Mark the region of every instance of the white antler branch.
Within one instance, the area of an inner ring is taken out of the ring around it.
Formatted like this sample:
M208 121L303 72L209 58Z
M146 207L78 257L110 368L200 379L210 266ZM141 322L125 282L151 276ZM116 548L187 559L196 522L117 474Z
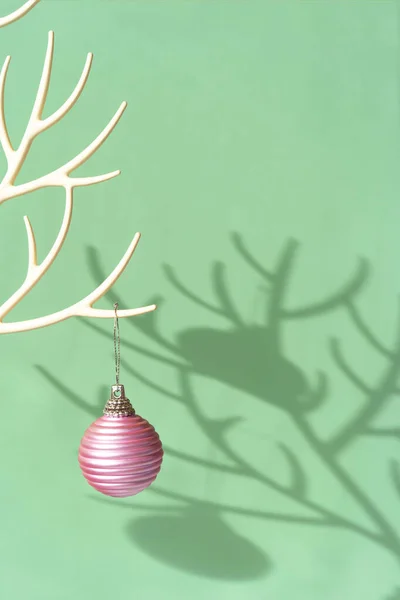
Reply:
M122 103L111 120L95 140L84 149L74 158L61 167L43 176L23 184L15 185L15 181L21 169L33 142L37 136L58 122L68 113L78 100L85 86L90 72L93 56L89 52L81 75L75 88L69 97L60 108L47 118L41 119L50 84L54 51L54 33L49 31L48 42L43 69L36 97L30 118L21 142L17 150L13 149L8 133L4 113L4 92L10 57L7 57L0 75L0 141L7 160L7 172L0 185L0 204L10 199L47 187L77 187L91 185L106 181L119 175L119 170L101 175L89 177L70 177L70 173L86 162L99 148L114 130L126 107L126 102Z
M79 98L85 86L90 73L90 71L93 59L93 53L88 53L86 61L80 78L74 90L69 97L60 108L51 115L42 121L43 126L43 130L47 129L56 123L63 118L66 113L70 111L75 104Z
M16 21L27 14L36 4L38 4L39 0L29 0L24 3L21 7L10 14L4 17L0 17L0 28L10 24Z
M93 309L87 313L84 309L85 307L85 299L70 307L47 316L14 323L0 323L0 335L25 332L42 328L56 324L75 316L112 318L116 315L114 310L107 310ZM118 310L118 317L122 318L138 316L155 310L157 308L155 304L135 309L122 310Z
M88 296L86 298L81 305L80 316L87 316L107 318L114 316L115 311L111 310L95 309L92 308L93 304L105 295L111 288L126 268L136 248L140 239L140 233L136 233L124 256L119 263L105 281ZM125 312L125 316L133 316L132 310L125 310L117 313L122 316ZM134 314L136 314L138 309L134 309ZM145 307L148 309L153 310L149 307Z
M28 217L26 215L24 218L28 240L28 269L27 276L28 278L35 269L38 265L37 264L37 250L35 237L32 226Z
M28 241L28 271L25 281L20 287L0 308L0 334L14 333L36 329L54 324L75 316L106 318L114 318L114 310L97 309L93 308L93 304L103 297L111 288L119 278L127 266L136 248L140 238L140 233L136 233L129 247L120 262L105 281L86 297L70 307L47 316L14 323L4 323L3 319L29 292L35 286L48 270L56 258L66 238L71 223L73 203L73 188L66 188L66 202L64 216L58 235L51 249L44 260L38 265L37 260L37 254L35 236L29 218L25 217ZM131 317L150 312L156 309L155 304L133 309L120 310L117 314L121 317Z
M60 251L69 230L72 215L73 201L72 189L67 188L66 193L66 201L63 221L56 239L50 251L40 265L37 264L37 258L36 243L34 233L28 217L25 217L25 223L27 231L29 257L27 274L25 280L18 290L0 307L0 323L9 312L23 299L45 274L52 264Z
M140 238L140 233L136 233L131 243L121 261L104 282L95 290L85 298L73 305L65 309L46 316L24 321L12 323L5 323L0 321L0 334L16 333L46 327L77 316L101 318L114 318L115 310L97 309L93 308L93 304L103 297L119 278L128 264L135 250ZM27 227L30 252L29 253L30 258L27 278L21 287L0 309L0 319L2 319L30 290L42 277L54 261L64 241L68 231L72 212L72 194L67 196L65 213L62 225L56 241L46 258L39 266L36 262L36 246L32 229L30 223ZM118 317L131 317L147 313L155 310L157 306L153 304L143 307L118 311Z
M5 119L4 106L4 101L5 83L9 65L10 63L11 57L7 56L3 65L0 75L0 142L7 160L7 164L11 160L11 156L14 152L10 141Z
M56 240L44 260L38 265L35 235L28 217L24 217L28 242L28 265L26 278L19 288L0 308L0 334L21 332L48 326L75 316L114 318L114 310L96 309L92 305L103 297L119 278L131 259L141 235L137 233L120 262L106 280L95 290L85 298L70 307L47 316L14 323L4 323L4 319L10 312L31 290L42 278L51 266L62 248L70 227L73 205L73 191L75 187L96 184L107 180L119 175L120 170L100 175L87 177L71 177L70 174L92 156L109 136L116 126L126 107L126 102L122 103L114 116L99 135L74 158L61 167L41 177L23 184L15 185L15 181L21 169L32 144L35 138L63 118L78 100L88 79L92 62L92 54L88 54L83 70L74 90L62 106L47 118L41 119L48 93L52 70L54 50L54 33L49 31L47 48L41 78L29 121L19 146L15 151L9 137L4 111L4 93L10 58L6 59L0 74L0 142L7 160L7 172L0 185L0 203L15 197L47 187L61 187L65 189L66 195L64 216ZM155 310L155 304L143 307L119 311L119 316L125 317L135 316Z

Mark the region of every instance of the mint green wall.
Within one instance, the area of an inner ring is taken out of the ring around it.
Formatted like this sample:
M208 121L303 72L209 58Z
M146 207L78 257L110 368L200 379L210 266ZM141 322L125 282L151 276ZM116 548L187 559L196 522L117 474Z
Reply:
M400 597L400 481L399 188L399 6L393 1L272 2L203 0L43 1L25 19L0 31L1 56L13 54L6 99L10 133L16 141L22 135L38 82L49 28L56 31L56 56L46 115L59 106L76 82L88 50L95 53L93 71L81 101L66 119L35 144L20 180L27 180L67 161L96 136L124 98L130 105L118 129L81 173L96 174L121 167L122 177L102 185L77 191L73 225L65 247L46 279L13 314L19 320L59 310L86 295L114 268L137 229L144 235L130 267L101 306L110 308L117 298L122 308L158 301L157 315L122 322L123 381L136 410L155 425L166 447L165 464L154 487L129 500L110 500L90 490L77 466L77 449L84 430L100 414L113 378L112 322L71 320L49 329L0 338L2 413L0 444L0 597L9 600L171 600L175 598L245 600L394 600ZM36 230L41 257L53 242L63 211L63 193L47 190L0 206L1 296L7 298L25 274L26 244L22 215L28 214ZM20 2L2 2L2 15Z

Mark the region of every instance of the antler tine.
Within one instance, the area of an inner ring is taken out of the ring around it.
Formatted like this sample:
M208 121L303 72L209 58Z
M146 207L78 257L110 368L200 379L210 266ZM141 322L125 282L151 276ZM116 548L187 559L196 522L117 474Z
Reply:
M60 108L47 118L42 119L42 114L47 98L51 76L54 52L54 34L51 30L48 35L48 41L41 78L31 115L22 140L17 150L13 150L8 134L4 114L4 93L6 77L10 60L9 56L5 61L0 77L0 141L7 159L8 167L7 172L0 186L0 203L4 201L41 188L51 186L64 186L70 172L89 158L107 138L116 125L127 103L123 103L102 133L83 151L74 159L62 167L44 176L20 186L13 185L34 140L39 134L48 129L59 121L69 112L79 99L89 76L93 58L92 52L88 54L80 77L73 91ZM81 183L80 178L76 178L73 183L74 186L87 185L101 182L116 176L119 172L114 172L92 178L85 178Z
M35 235L30 221L27 215L24 218L28 241L28 265L27 278L37 266L37 249Z
M66 196L64 216L58 235L52 247L44 260L38 266L37 259L36 242L32 226L28 218L24 219L27 232L28 242L28 268L25 280L18 290L0 307L0 334L3 326L1 321L30 291L44 275L53 263L61 249L66 237L71 223L73 204L73 194L71 188L66 188Z
M25 135L28 137L34 137L32 130L32 125L37 125L41 118L42 114L47 98L51 77L54 53L54 32L49 30L48 37L48 41L42 73L38 88L37 94L35 100L31 115Z
M119 263L112 272L101 285L83 300L79 303L80 307L76 313L79 316L102 318L112 318L116 315L114 310L98 309L93 308L93 304L101 298L112 288L127 266L140 240L141 235L138 231L134 237L126 252ZM129 317L153 311L158 307L154 304L142 308L136 309L127 309L118 311L119 317Z
M11 56L7 56L4 62L0 75L0 142L7 160L8 165L9 164L11 156L14 152L10 140L7 127L5 118L4 101L5 86L9 65L11 60Z
M31 331L57 324L70 318L78 316L92 317L111 318L115 317L115 311L111 310L91 309L94 311L86 314L81 308L83 300L77 304L65 309L46 316L19 322L11 323L0 323L0 333L1 335ZM146 306L133 309L123 310L117 311L120 318L138 316L156 310L156 304Z
M86 316L93 315L93 310L92 305L108 292L126 268L140 240L141 234L137 232L127 250L117 266L101 285L96 288L85 300L86 308L84 308L81 314L85 314ZM97 316L104 316L104 310L97 310ZM110 310L105 312L115 315L115 311ZM121 314L122 310L118 312Z
M50 31L48 35L48 44L41 78L36 98L31 117L31 123L36 122L36 135L44 131L62 119L71 109L75 105L82 93L88 79L92 65L93 57L93 53L88 53L81 75L73 91L61 107L46 119L42 119L42 114L47 98L51 77L54 53L54 32ZM28 124L28 130L30 129Z
M95 139L91 144L90 144L74 158L67 163L61 170L67 175L68 175L74 170L86 162L91 157L110 135L115 128L127 106L127 102L123 101L120 106L112 118L100 134ZM74 185L81 185L77 182L88 178L73 178Z
M0 18L0 28L10 24L16 21L27 14L40 0L29 0L18 9L14 11L8 15Z
M41 130L44 131L62 119L71 109L75 105L82 93L88 79L93 61L93 53L88 53L84 67L75 88L69 97L58 110L48 117L41 121Z

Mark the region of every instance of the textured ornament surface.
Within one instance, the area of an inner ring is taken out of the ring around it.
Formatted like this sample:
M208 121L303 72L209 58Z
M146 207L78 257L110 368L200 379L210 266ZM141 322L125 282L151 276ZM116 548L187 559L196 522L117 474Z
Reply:
M135 413L133 416L117 417L105 415L97 419L86 431L82 439L79 450L79 463L84 476L90 485L98 491L108 496L119 497L133 496L148 487L155 479L160 471L163 455L162 445L158 435L152 425Z

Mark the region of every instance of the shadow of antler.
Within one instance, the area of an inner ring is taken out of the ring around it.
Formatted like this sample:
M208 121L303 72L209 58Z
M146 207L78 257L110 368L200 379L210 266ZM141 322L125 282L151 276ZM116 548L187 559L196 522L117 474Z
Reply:
M166 278L181 294L204 309L220 316L229 325L225 329L211 328L190 328L179 333L173 343L161 333L157 314L130 323L159 346L163 353L151 351L131 342L123 343L126 347L148 358L170 366L178 375L178 391L172 391L135 370L129 362L123 363L124 370L152 389L179 403L187 411L196 425L225 459L220 461L213 461L167 446L166 454L188 464L260 483L285 498L294 502L305 514L290 514L260 511L203 500L156 486L150 490L153 495L167 499L181 507L198 507L223 514L235 514L262 519L324 527L336 527L351 531L383 547L400 560L400 539L378 506L353 480L338 460L338 454L362 435L399 435L400 428L385 430L374 428L373 420L394 394L398 394L398 380L400 372L400 330L393 350L386 348L369 329L356 307L356 298L366 281L369 269L365 260L360 262L352 278L338 290L331 293L326 298L299 308L287 308L286 294L299 244L293 240L288 241L273 271L265 270L248 250L240 237L236 233L233 242L241 257L262 279L267 288L265 294L265 323L260 325L248 325L240 314L229 292L226 269L221 263L215 261L211 274L216 303L201 298L183 284L170 266L165 267ZM191 387L191 377L194 373L206 376L248 393L286 412L316 456L341 487L356 503L369 525L365 526L313 500L307 471L300 456L286 444L280 443L279 447L286 464L287 483L283 484L256 468L228 443L230 434L241 418L234 415L223 420L211 419L203 413ZM387 368L376 385L366 383L347 363L338 340L331 341L332 356L337 368L367 397L364 406L330 440L322 441L309 424L308 413L321 407L328 399L330 386L327 375L322 371L317 371L316 382L312 387L301 369L285 357L282 328L293 321L327 313L333 310L344 310L361 336L387 360ZM89 250L90 269L97 280L104 276L94 249ZM100 326L90 322L82 323L103 336L110 336ZM73 403L91 413L93 407L87 407L67 393ZM114 291L109 294L113 302L123 303ZM53 380L52 384L65 393L65 389Z
M329 441L328 446L331 453L338 453L342 451L355 439L360 435L374 434L374 429L371 425L394 395L398 393L397 385L400 375L400 305L395 343L392 351L387 354L387 366L376 385L367 385L359 375L355 374L345 360L338 340L333 339L331 343L332 354L336 364L345 376L364 394L366 399L363 405L358 411L333 438Z
M383 599L384 600L400 600L400 587L398 587L388 596Z
M156 313L129 323L169 353L166 357L129 343L128 347L162 363L177 367L186 366L196 373L221 381L290 412L301 410L314 410L327 398L328 384L326 375L319 371L315 388L309 385L301 369L285 357L281 335L281 329L286 318L293 319L297 314L310 316L313 311L318 313L342 307L359 292L366 280L368 269L365 261L361 261L352 279L338 291L334 292L326 299L302 309L288 312L284 307L284 299L291 271L298 248L298 242L290 239L280 257L274 272L266 272L246 250L240 237L236 233L232 239L242 255L269 283L265 303L265 325L249 325L244 322L229 294L225 267L219 262L214 262L211 277L217 305L204 300L188 289L180 282L170 266L164 267L167 278L180 293L203 308L220 316L230 324L228 329L206 328L187 329L177 334L175 343L169 341L161 333L158 324L158 317ZM88 252L90 268L96 279L101 278L103 271L92 247ZM102 334L106 335L101 327L89 322L84 324ZM112 290L108 295L113 302L122 301ZM171 353L179 361L171 359Z

